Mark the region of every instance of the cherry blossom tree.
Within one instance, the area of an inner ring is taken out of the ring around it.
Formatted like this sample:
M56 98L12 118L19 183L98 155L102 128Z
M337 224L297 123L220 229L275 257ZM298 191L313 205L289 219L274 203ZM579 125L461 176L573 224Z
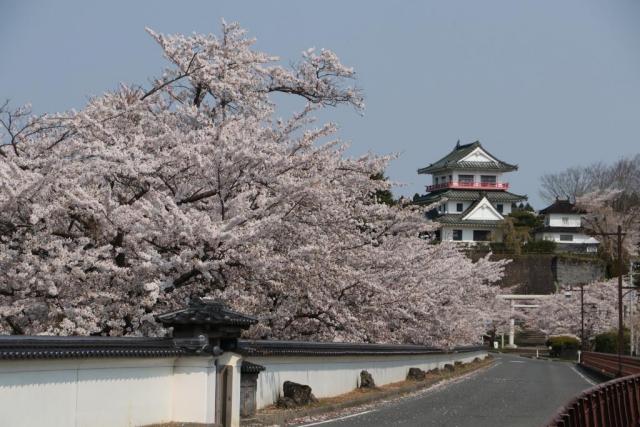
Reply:
M622 238L622 256L625 262L631 257L637 257L640 243L640 191L627 191L614 189L592 191L578 198L576 204L588 213L583 220L584 225L590 232L595 233L597 238L601 243L600 253L615 269L618 256L617 251L617 236L609 234L616 232L618 225L622 227L624 234Z
M530 326L537 328L551 335L564 334L570 334L580 337L582 324L580 296L580 290L576 288L570 292L562 291L552 295L547 299L540 301L540 307L533 310L528 318ZM616 328L618 319L617 310L617 279L601 282L595 282L584 286L585 326L585 333L587 337Z
M391 156L346 157L344 144L332 138L334 124L316 125L311 116L316 109L344 104L363 109L363 96L353 84L355 73L330 50L307 50L300 61L289 68L279 65L278 58L252 49L253 42L237 24L222 24L222 36L149 34L159 43L170 65L149 89L130 85L94 98L81 111L33 116L26 106L12 112L6 104L0 111L4 145L0 145L0 334L158 335L166 333L153 319L154 314L182 306L194 295L221 298L236 309L257 315L261 322L248 333L250 337L350 341L427 343L447 346L477 342L491 313L488 309L498 290L494 284L502 276L503 262L471 261L453 244L432 245L417 236L434 228L415 207L377 203L374 195L389 190L390 182L371 178L383 172ZM304 109L288 118L279 120L273 94L295 96L305 101Z

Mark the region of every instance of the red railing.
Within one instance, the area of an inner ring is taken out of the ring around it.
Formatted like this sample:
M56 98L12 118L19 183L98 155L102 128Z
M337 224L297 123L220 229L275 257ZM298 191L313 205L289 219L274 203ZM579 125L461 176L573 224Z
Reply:
M550 427L617 427L638 426L640 418L640 375L632 375L613 380L588 389L560 409L548 425Z
M581 352L580 364L587 368L609 377L617 377L619 368L618 363L618 355L616 354L593 352ZM640 374L640 358L622 355L624 356L620 356L620 362L621 376L626 376L636 374Z
M475 182L465 182L451 181L449 182L427 186L426 187L426 191L433 191L448 188L452 188L473 189L496 190L508 190L510 184L506 183L497 183Z
M611 354L592 352L581 352L580 365L607 376L617 376L620 367L624 376L588 389L573 399L558 411L548 426L553 427L615 427L636 426L640 425L640 358L621 356L619 361L617 354Z

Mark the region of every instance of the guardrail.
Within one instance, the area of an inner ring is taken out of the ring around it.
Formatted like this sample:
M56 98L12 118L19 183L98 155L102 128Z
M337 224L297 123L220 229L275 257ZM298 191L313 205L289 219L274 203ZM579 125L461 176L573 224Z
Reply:
M614 354L594 352L581 352L580 364L584 367L592 370L609 377L624 376L640 374L640 358L625 356L620 356L620 368L619 366L618 355ZM619 369L621 369L621 375L619 375Z
M551 427L576 427L580 426L599 427L616 427L637 426L640 420L640 374L620 378L595 386L583 392L559 410L554 418L547 426Z

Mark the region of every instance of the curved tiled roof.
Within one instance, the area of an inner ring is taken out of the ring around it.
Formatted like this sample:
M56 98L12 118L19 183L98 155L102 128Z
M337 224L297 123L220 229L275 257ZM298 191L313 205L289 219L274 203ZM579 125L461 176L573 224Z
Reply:
M240 354L246 356L336 356L359 355L395 355L432 354L447 353L448 351L438 348L419 345L387 344L345 343L331 343L296 341L256 340L239 340L235 351ZM487 347L461 347L451 350L455 352L478 351Z
M166 326L183 325L208 325L215 326L226 325L237 326L243 328L248 327L258 322L256 318L232 310L220 301L201 298L197 298L186 308L162 314L156 316L156 319Z
M527 195L520 195L504 191L491 191L483 192L471 190L445 190L430 193L422 196L415 200L414 203L424 205L438 202L444 198L451 200L467 201L472 200L479 200L483 196L487 197L488 200L492 202L516 202L528 199Z
M479 226L493 228L497 227L503 224L505 222L502 220L463 220L463 214L444 214L433 219L435 222L448 225L463 226Z
M517 170L518 165L510 164L500 160L484 149L478 140L472 143L461 145L458 143L451 152L439 160L425 167L418 169L418 174L424 174L431 173L443 170L453 169L482 170L486 169L506 172L510 171ZM471 162L467 161L461 162L459 161L475 150L477 148L482 148L483 151L496 160L497 163L489 162Z
M568 200L556 199L554 203L547 207L539 211L540 214L585 214L586 212L578 208Z
M172 338L117 337L80 337L58 336L21 336L9 335L0 337L0 360L23 359L45 359L119 357L166 357L188 355L185 349L176 347Z
M249 362L250 361L243 360L241 366L241 373L258 373L265 370L266 369L264 366Z

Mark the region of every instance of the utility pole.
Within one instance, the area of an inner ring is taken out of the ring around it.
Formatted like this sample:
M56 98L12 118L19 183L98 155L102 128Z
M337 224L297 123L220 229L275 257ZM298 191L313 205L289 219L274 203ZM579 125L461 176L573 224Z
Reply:
M634 315L635 313L635 307L637 300L637 292L634 290L632 293L632 299L630 303L630 315L631 343L630 341L631 349L631 356L637 356L637 352L636 343L637 339L634 322L635 323Z
M617 228L618 264L618 313L619 317L618 322L618 377L622 376L622 356L624 345L623 314L623 300L622 288L623 284L622 271L623 267L622 244L622 228L619 224Z
M623 280L622 275L623 265L622 242L622 238L627 234L622 232L622 226L618 224L616 233L611 232L601 233L593 233L594 235L609 236L617 236L618 276L618 343L617 347L618 363L617 375L618 377L622 376L622 356L624 345L623 316Z
M637 289L634 276L636 266L636 262L630 259L629 272L629 286L628 288L632 289L631 294L631 298L629 302L629 314L631 334L630 344L631 350L630 349L631 356L636 356L636 341L634 321L634 313L636 305L638 301L637 294Z
M584 307L584 285L582 282L581 284L579 284L580 289L580 293L581 315L581 348L584 352L586 346L585 345L584 321L584 316L585 312Z

